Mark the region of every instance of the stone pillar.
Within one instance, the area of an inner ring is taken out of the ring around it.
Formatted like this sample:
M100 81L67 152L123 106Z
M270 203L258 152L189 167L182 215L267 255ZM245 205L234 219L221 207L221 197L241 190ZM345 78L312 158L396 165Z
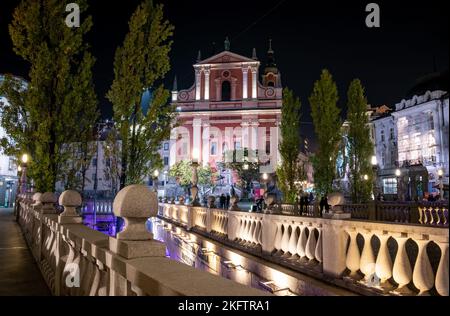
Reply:
M248 97L248 70L247 66L245 66L242 68L243 78L243 87L242 85L243 93L243 99L247 99Z
M146 227L146 222L149 217L153 217L157 215L158 205L156 193L151 191L146 185L130 185L118 192L113 204L113 212L115 216L122 217L125 222L125 228L114 238L110 237L109 242L109 247L110 251L128 260L131 259L147 257L165 257L165 252L166 248L164 244L153 239L153 234L148 231ZM110 295L114 296L118 295L128 296L131 292L132 285L124 276L128 274L123 269L124 266L118 262L113 262L111 267L110 288Z
M340 220L330 220L323 224L322 234L323 258L323 273L330 276L335 277L340 277L346 268L346 258L347 234L343 228L343 222Z
M253 150L257 150L258 148L258 130L259 122L257 121L253 121L251 124L251 149Z
M61 224L82 224L82 218L76 211L76 207L81 206L82 202L81 195L77 191L71 190L66 190L60 195L59 200L59 204L64 206L64 212L58 216L58 222Z
M257 67L253 67L251 68L252 76L252 99L257 99L257 76L258 78L257 71Z
M242 129L242 148L249 148L250 146L250 130L249 128L250 124L248 120L243 118L241 125Z
M205 76L204 89L204 100L209 100L210 84L210 70L209 68L205 68L204 71Z
M197 150L199 156L198 159L202 158L201 157L201 141L202 119L197 117L196 116L193 120L193 145L191 149L192 152L188 153L189 157L192 157L192 153L195 150Z
M202 127L203 125L202 140L202 162L203 166L206 166L209 161L210 151L210 126L209 122L203 122Z
M262 250L263 254L270 254L275 248L275 238L277 234L277 230L279 229L278 225L271 219L271 215L264 214L263 216L262 225L262 233L261 231L262 242L261 247L262 245Z
M197 68L196 70L195 68L195 100L197 100L197 101L201 99L201 69Z
M169 146L170 151L169 158L169 167L171 167L176 163L177 147L177 129L175 128L171 130Z

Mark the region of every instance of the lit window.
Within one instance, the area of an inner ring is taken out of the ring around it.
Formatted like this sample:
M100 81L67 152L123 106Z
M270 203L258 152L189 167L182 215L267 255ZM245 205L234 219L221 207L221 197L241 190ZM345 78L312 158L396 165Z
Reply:
M210 153L213 157L214 156L217 154L217 142L212 142L211 145Z
M384 178L383 181L383 193L386 194L397 194L397 179L395 178Z

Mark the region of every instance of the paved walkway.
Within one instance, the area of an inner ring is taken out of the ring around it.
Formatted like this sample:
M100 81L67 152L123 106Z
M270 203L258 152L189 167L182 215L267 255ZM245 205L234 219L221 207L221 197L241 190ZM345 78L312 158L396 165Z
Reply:
M19 226L15 221L12 209L6 209L0 208L0 296L47 296L51 294L42 276L38 267L27 246Z

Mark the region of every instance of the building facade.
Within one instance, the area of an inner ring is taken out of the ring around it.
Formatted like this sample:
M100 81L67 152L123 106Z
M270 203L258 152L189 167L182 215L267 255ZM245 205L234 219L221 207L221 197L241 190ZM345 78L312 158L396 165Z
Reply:
M413 91L417 93L396 104L392 112L384 115L373 117L372 121L375 149L378 165L378 184L383 194L389 198L405 200L413 200L426 198L430 195L438 195L441 182L448 188L449 166L449 103L448 92L440 89L426 91L422 89ZM442 171L442 176L438 175Z
M169 147L169 167L180 161L196 159L202 164L217 168L219 163L231 159L233 151L248 150L249 157L240 157L250 161L257 160L262 163L261 173L273 173L280 159L278 148L280 136L279 126L281 117L282 95L281 76L274 60L274 53L270 45L267 55L267 65L260 71L261 62L257 58L254 50L252 59L229 51L229 42L225 41L225 50L213 56L203 60L199 60L193 66L195 74L195 82L190 88L183 90L178 90L175 81L172 93L172 101L178 113L179 126L173 129L170 138L169 145L163 145ZM228 185L233 184L233 178L228 170L219 170Z

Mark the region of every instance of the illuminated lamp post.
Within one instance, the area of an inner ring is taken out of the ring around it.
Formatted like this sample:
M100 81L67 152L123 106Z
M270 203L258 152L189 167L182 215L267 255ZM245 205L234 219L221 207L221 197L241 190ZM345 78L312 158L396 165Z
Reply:
M198 193L199 192L197 184L198 184L198 173L197 169L199 165L198 158L199 160L199 152L197 148L194 148L192 152L192 163L191 165L193 170L192 175L191 200L192 198L191 205L192 206L201 206L199 202Z
M400 182L401 171L400 169L396 169L395 171L395 175L397 180L397 199L400 200L400 184L399 180Z
M157 195L158 193L158 182L159 172L156 168L153 173L153 181L154 191L155 191Z
M26 193L27 189L27 177L26 173L27 169L27 165L29 158L27 154L23 154L21 158L22 163L21 166L22 171L20 179L20 193Z
M378 176L377 159L376 155L373 155L371 158L371 162L373 173L373 198L375 201L378 194L378 188L377 184L378 180Z
M440 180L439 184L440 200L443 200L444 198L443 181L443 171L444 170L440 169L438 171L439 182Z

